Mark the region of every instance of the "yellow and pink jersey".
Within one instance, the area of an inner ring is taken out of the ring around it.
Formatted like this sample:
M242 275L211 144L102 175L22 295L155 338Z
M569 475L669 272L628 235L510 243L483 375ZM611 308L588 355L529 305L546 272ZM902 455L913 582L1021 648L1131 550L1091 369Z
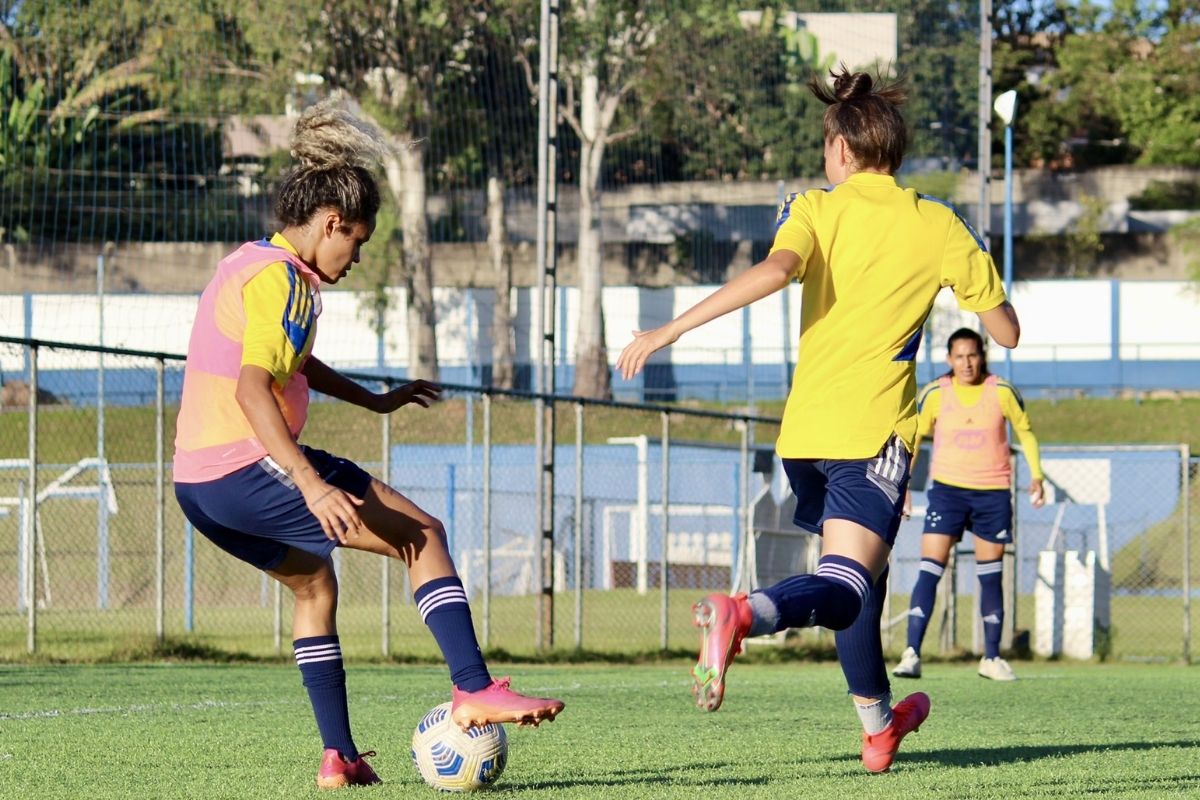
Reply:
M293 436L298 438L307 418L309 397L308 382L300 370L312 350L320 307L320 279L299 257L290 243L279 233L270 239L247 243L221 261L214 276L202 294L189 343L175 445L174 480L181 483L200 483L218 479L267 456L235 397L239 372L244 365L260 366L273 374L273 395Z
M980 385L962 385L946 375L924 387L918 399L918 441L933 432L934 441L930 476L939 483L966 489L1008 489L1011 477L1010 452L1005 420L1009 421L1021 443L1034 478L1043 479L1038 444L1019 392L1008 382L990 374Z
M801 329L797 362L777 444L780 457L848 460L875 457L894 433L912 453L916 434L916 390L914 361L924 324L942 287L951 287L962 310L977 312L991 310L1005 301L1003 283L988 252L972 229L946 203L898 186L892 176L861 171L829 190L816 189L790 196L781 207L772 252L784 249L800 256L795 278L803 283Z

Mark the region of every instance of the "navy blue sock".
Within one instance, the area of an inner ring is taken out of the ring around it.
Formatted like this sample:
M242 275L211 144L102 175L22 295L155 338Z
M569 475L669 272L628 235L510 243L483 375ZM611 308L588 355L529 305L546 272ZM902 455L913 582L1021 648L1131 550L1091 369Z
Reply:
M886 596L888 573L886 568L865 599L860 613L850 626L835 633L835 641L841 667L851 694L869 698L886 698L891 690L882 650L881 635L881 622L884 600Z
M980 590L980 613L983 621L985 648L985 658L997 658L1000 653L1000 643L1003 619L1002 558L991 561L977 561L976 569Z
M929 558L922 558L917 582L913 590L909 610L907 636L907 646L913 648L919 656L924 638L934 607L937 587L944 572L945 564Z
M429 581L414 591L414 598L423 620L433 634L449 667L453 684L463 691L472 692L487 688L491 680L475 635L469 606L461 580L454 575Z
M822 556L815 574L792 576L762 591L773 603L780 613L776 631L792 627L822 626L832 630L842 630L851 624L858 616L871 582L870 573L866 568L851 559L834 555Z
M302 681L308 692L324 747L335 749L347 760L354 761L359 756L351 736L347 703L345 674L338 635L324 635L298 639L293 642L295 659L302 675Z

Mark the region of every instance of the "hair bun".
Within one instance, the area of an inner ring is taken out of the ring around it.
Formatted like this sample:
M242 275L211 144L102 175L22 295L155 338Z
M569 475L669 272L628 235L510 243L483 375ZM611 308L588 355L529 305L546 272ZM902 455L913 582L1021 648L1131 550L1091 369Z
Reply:
M839 102L845 102L867 96L871 93L873 82L871 76L864 72L849 73L847 70L839 73L830 73L834 78L834 95Z

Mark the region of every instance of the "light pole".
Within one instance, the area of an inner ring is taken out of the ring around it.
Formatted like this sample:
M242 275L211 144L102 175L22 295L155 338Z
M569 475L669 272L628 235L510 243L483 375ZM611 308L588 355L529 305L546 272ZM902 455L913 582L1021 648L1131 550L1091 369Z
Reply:
M1011 303L1012 295L1012 250L1013 246L1012 215L1012 149L1013 133L1012 126L1015 119L1017 106L1017 94L1015 90L1009 90L998 96L994 103L994 110L1004 123L1004 182L1005 188L1003 230L1003 278L1005 293ZM1012 378L1011 350L1005 348L1005 378L1011 382Z

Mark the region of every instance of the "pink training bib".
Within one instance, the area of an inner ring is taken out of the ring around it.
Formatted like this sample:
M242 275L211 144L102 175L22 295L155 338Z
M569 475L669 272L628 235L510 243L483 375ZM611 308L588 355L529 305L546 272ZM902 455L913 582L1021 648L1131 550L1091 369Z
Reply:
M938 382L941 390L940 407L935 424L931 474L934 480L951 485L975 488L1009 488L1011 467L1005 419L1000 403L997 376L991 375L985 379L981 397L975 405L968 407L960 403L950 378L943 376Z
M256 462L268 454L258 441L235 396L242 355L242 338L246 320L241 291L247 282L270 264L284 261L294 266L312 292L317 293L320 281L299 258L287 250L262 241L247 243L221 261L216 274L201 296L189 344L175 445L174 480L185 484L212 481ZM293 437L298 437L306 421L309 398L308 380L297 370L283 386L273 385L273 393Z

